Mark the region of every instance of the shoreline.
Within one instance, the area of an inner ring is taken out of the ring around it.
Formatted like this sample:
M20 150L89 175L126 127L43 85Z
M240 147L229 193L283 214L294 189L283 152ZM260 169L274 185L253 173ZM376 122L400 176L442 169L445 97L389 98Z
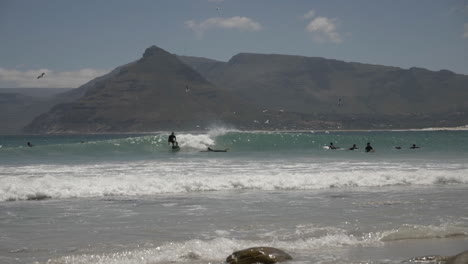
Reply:
M408 132L413 131L417 132L448 131L468 131L468 125L463 126L455 127L437 127L419 128L397 129L321 129L315 130L309 129L287 130L240 130L233 128L224 128L222 127L203 130L181 130L176 133L192 133L201 134L209 132L218 129L222 130L226 130L226 132L236 132L259 133L304 133L308 132L313 133L317 132L321 133L334 132ZM37 136L60 135L130 135L140 135L163 134L172 133L168 129L167 131L161 130L163 131L151 131L143 132L139 131L129 132L88 132L82 133L78 132L60 133L29 134L28 133L22 134L0 134L0 136Z

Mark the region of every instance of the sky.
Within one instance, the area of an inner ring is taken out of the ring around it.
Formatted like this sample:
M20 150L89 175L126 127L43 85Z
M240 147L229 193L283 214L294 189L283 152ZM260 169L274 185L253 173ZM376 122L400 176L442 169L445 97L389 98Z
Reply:
M75 88L122 65L139 59L146 48L155 45L175 54L203 57L224 61L241 52L297 55L400 67L405 69L419 67L435 71L447 69L457 73L468 75L468 0L136 0L132 1L122 0L0 0L0 88L42 87L61 88ZM43 78L36 79L41 72L46 72Z

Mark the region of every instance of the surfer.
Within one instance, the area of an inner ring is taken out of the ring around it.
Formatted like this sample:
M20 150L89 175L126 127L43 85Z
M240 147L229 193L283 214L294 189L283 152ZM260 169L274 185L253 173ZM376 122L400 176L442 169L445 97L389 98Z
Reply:
M393 148L397 149L401 149L401 146L396 146Z
M209 147L207 147L207 151L205 152L227 152L228 149L221 150L219 149L213 149Z
M174 132L172 132L168 139L168 144L172 144L173 148L175 146L177 142L176 137L174 134Z
M421 148L419 147L414 144L410 147L410 149L414 149Z
M373 152L374 151L372 145L371 147L370 142L368 142L365 149L366 152Z
M355 145L357 144L353 144L353 146L348 149L350 150L354 150L359 148Z
M27 142L27 146L29 147L33 147L34 146L31 142Z
M338 148L334 146L332 142L330 142L329 149L336 149Z

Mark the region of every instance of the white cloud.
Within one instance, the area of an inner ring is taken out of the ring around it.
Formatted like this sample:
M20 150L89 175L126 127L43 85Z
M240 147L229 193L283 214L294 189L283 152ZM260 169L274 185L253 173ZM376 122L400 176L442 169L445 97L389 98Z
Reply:
M303 19L310 19L314 17L315 15L315 10L310 10L310 11L302 16Z
M464 25L464 29L463 38L468 38L468 23L465 23Z
M14 69L13 70L9 69L0 68L0 87L7 88L34 88L38 87L43 88L75 88L95 78L103 75L109 72L108 70L88 69L82 69L78 71L61 72L57 72L46 69L31 70L27 71L22 71ZM41 73L45 73L43 77L39 79L37 78Z
M187 21L185 23L186 26L191 29L196 33L198 37L202 37L204 33L208 30L216 28L227 29L234 29L242 31L258 31L262 29L261 24L247 17L242 17L236 16L229 18L215 17L207 19L199 23L193 20Z
M328 42L339 43L343 42L343 38L341 36L337 31L337 24L336 19L330 19L326 17L319 16L314 19L307 25L306 30L307 31L313 34L314 40L318 42Z

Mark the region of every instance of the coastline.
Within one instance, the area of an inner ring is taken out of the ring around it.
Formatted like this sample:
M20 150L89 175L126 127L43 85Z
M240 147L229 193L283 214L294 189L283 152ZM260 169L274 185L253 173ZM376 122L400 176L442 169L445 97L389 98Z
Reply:
M390 132L429 131L427 132L436 131L468 131L468 125L463 126L453 127L436 127L418 128L396 129L319 129L315 130L311 129L279 130L274 129L272 130L240 130L235 128L215 127L203 130L181 130L177 133L186 133L203 134L212 131L221 130L225 130L225 132L233 132L256 133L305 133L309 132L312 133L319 132L317 133L338 132ZM35 136L58 135L152 135L172 133L168 130L166 131L148 131L144 132L140 131L112 132L90 132L82 133L78 132L56 133L32 134L28 133L12 134L0 134L0 136Z

